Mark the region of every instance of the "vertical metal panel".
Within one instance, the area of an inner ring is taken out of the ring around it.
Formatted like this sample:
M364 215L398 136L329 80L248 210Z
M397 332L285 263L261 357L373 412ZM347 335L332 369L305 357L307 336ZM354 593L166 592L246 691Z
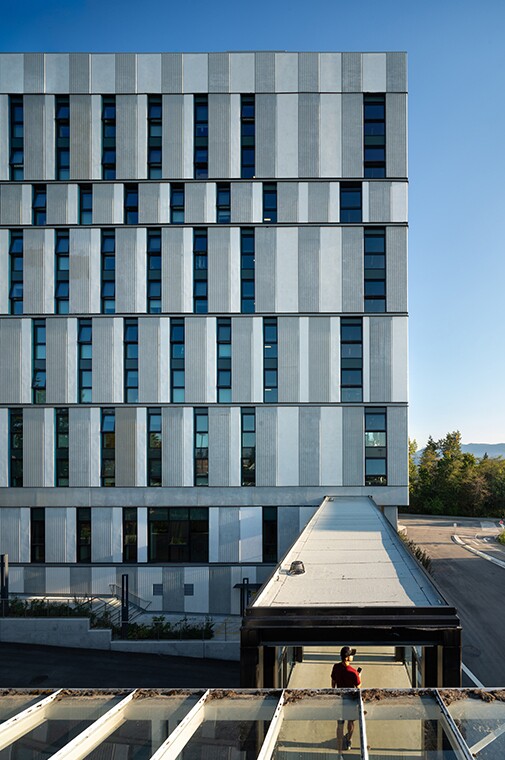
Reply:
M136 408L118 407L116 410L116 440L122 444L116 447L116 486L132 487L136 485L137 474L136 437Z
M185 368L186 386L185 401L188 403L205 403L206 397L207 355L207 327L205 318L191 317L187 317L185 325Z
M247 507L242 506L239 513L240 525L240 538L239 549L240 553L239 562L262 562L262 508L257 506Z
M106 317L93 319L93 386L92 395L93 403L102 403L109 404L122 401L122 393L118 398L115 391L119 380L121 390L123 385L123 360L122 319Z
M308 186L308 222L328 222L329 198L329 182L311 182Z
M192 310L192 242L191 238L192 230L184 230L180 228L162 228L162 311L167 312L177 313Z
M342 80L342 53L319 53L320 63L320 92L341 92Z
M231 580L231 567L209 567L209 614L230 614L231 610L231 596L230 592Z
M386 176L394 178L407 176L407 94L388 93L386 96Z
M169 400L169 385L168 380L169 368L169 330L168 319L156 317L139 317L139 401L151 404Z
M391 400L394 402L408 402L408 316L397 317L392 319L391 328L392 361L391 384Z
M321 177L342 177L342 141L338 138L342 133L342 96L339 94L322 94L320 97L320 159L319 161Z
M9 468L10 462L9 439L9 410L6 408L0 408L0 488L6 488L9 484Z
M319 311L319 282L320 278L319 267L320 227L300 227L298 230L298 307L301 313Z
M117 93L136 93L136 54L130 53L115 53L115 84Z
M387 402L391 400L391 383L392 361L391 330L391 317L369 317L370 345L370 352L369 356L370 368L370 402L375 403Z
M54 462L53 458L54 428L54 411L50 409L28 407L23 410L23 483L25 487L40 487L54 485Z
M206 183L192 183L185 186L185 222L190 223L203 224L205 220Z
M114 213L115 211L115 185L108 183L102 183L93 185L93 224L97 225L102 224L106 225L115 223Z
M362 53L342 53L342 92L356 92L362 90Z
M24 294L24 313L52 313L54 309L54 240L52 231L44 229L31 228L24 231Z
M345 312L361 312L363 309L363 289L364 269L363 246L363 232L362 228L342 228L342 310Z
M406 406L388 407L387 416L387 445L388 486L406 486L408 483L408 422L407 415L408 411Z
M298 402L299 398L299 372L300 368L299 345L299 322L298 317L278 317L278 394L279 402L283 403Z
M18 508L3 508L0 511L0 544L2 548L2 553L8 553L10 562L20 562L20 546L21 542L20 529L20 516L21 510Z
M255 52L255 77L256 93L271 93L275 92L275 53L271 52Z
M369 184L369 222L388 222L391 218L391 183L387 182L375 182Z
M100 229L70 229L69 249L70 253L69 260L69 309L70 313L86 314L100 312L100 279L101 275L100 248Z
M183 92L188 93L208 93L208 53L183 53Z
M30 508L20 508L20 562L30 562Z
M44 54L40 53L24 53L24 91L27 93L40 93L44 92Z
M252 183L248 182L231 182L231 223L252 223Z
M239 562L239 546L240 532L239 511L239 507L220 507L219 512L219 562Z
M45 122L44 117L45 99L44 95L24 95L24 176L25 180L38 180L45 179L44 165L45 167L46 138L44 126Z
M70 407L69 412L69 479L71 487L87 487L98 486L100 482L100 409L96 408L86 408Z
M273 227L264 227L260 228L256 228L255 237L255 256L256 312L275 312L275 286L277 274L276 269L276 229Z
M300 534L299 525L299 506L287 506L285 507L278 507L278 554L279 558L285 554Z
M343 407L328 406L321 408L320 431L320 484L327 486L337 486L342 485L343 481L342 473L343 465L342 423L343 415Z
M309 317L309 402L330 402L330 384L331 380L330 363L330 317Z
M76 566L70 568L70 593L73 595L92 595L92 570L91 566Z
M68 380L69 371L76 372L76 362L75 357L69 358L69 327L71 322L73 329L71 333L75 333L76 320L62 319L51 319L46 322L46 356L47 378L46 401L50 404L57 404L74 402L76 398L69 398L68 394L69 378ZM76 342L72 346L74 354L76 354Z
M93 53L91 56L91 92L104 94L116 92L115 74L116 62L115 54L107 53Z
M116 148L117 154L116 175L118 180L123 179L130 179L138 177L138 146L137 113L137 103L138 99L136 95L117 95L116 98Z
M31 401L31 320L18 318L0 321L0 355L4 358L0 365L0 403L26 403Z
M93 595L98 595L110 593L110 585L118 582L116 567L107 566L103 567L99 566L92 566L91 581L91 591ZM131 577L131 573L129 573L130 578L129 593L135 593L135 587L134 578Z
M248 318L232 318L232 399L234 403L250 403L252 399L252 360L253 356L252 351L252 319Z
M355 178L363 176L363 94L344 94L341 102L342 110L342 176L345 177Z
M92 100L90 95L70 95L70 179L83 180L88 179L92 176L91 165L91 134Z
M232 52L230 55L230 92L237 93L246 93L255 91L255 54L252 52Z
M407 212L408 200L407 196L408 186L406 181L391 183L390 215L390 221L394 223L395 222L406 223L408 214Z
M162 436L163 440L162 459L163 486L174 487L179 487L184 486L184 409L176 407L172 408L166 407L162 409Z
M384 93L386 90L386 53L362 53L362 90L369 93L375 92Z
M90 55L86 53L69 53L69 69L70 93L89 93L90 89Z
M90 177L94 179L102 179L102 127L101 118L102 108L101 95L92 95L91 98L91 151L91 173Z
M47 224L53 226L68 224L67 211L67 207L68 193L67 195L68 186L63 184L49 184L47 187Z
M343 416L342 437L343 463L343 486L363 486L364 482L364 434L363 407L343 407L342 412Z
M277 109L276 96L272 94L266 95L256 95L255 103L256 131L256 178L271 178L277 176L276 169L276 113Z
M297 177L299 173L299 94L278 94L277 99L277 117L275 141L276 159L276 169L275 176L281 177Z
M162 91L161 84L161 54L157 53L137 53L137 93L159 93Z
M223 94L211 94L209 97L209 177L214 178L230 178L230 96Z
M318 92L319 88L319 53L313 52L300 52L298 55L298 75L299 83L298 88L300 92Z
M149 225L158 224L162 221L168 221L167 217L160 219L160 183L141 183L138 188L139 192L139 224L145 224ZM168 207L166 210L168 215Z
M209 410L209 486L230 486L230 457L232 453L230 450L230 408L211 407ZM233 452L236 456L239 453Z
M229 228L210 228L208 232L208 299L209 312L230 312L231 274L231 244Z
M146 230L142 229L125 227L116 229L116 312L137 313L146 310Z
M298 222L298 182L283 182L278 184L278 222L289 222L294 223Z
M25 91L24 84L24 54L2 53L0 56L0 91L6 93L22 93Z
M299 354L300 358L299 381L299 401L304 404L309 401L309 316L301 316L299 319Z
M163 609L175 612L184 612L184 568L178 567L162 567L163 579L162 583L163 587Z
M387 72L387 92L406 92L407 88L407 78L406 53L402 52L389 52L386 54L387 60L386 68Z
M0 94L0 180L9 180L9 96L4 94Z
M277 458L278 449L277 444L277 408L261 407L256 408L256 486L276 486Z
M230 71L230 53L209 53L208 58L208 87L209 93L225 93L229 92Z
M62 563L66 561L67 553L66 539L67 535L66 525L67 519L67 510L62 508L46 508L45 512L46 526L47 526L45 540L46 540L45 555L47 563Z
M9 226L21 224L22 193L23 185L3 185L0 189L1 193L0 214L0 224Z
M27 566L23 568L24 576L24 592L28 594L37 595L45 595L45 576L46 568L38 566Z
M0 256L0 314L8 314L10 309L9 298L9 291L10 287L9 276L10 265L9 256L4 254L5 255ZM9 231L4 229L0 229L0 251L5 252L9 251Z
M299 486L319 486L320 456L320 408L316 407L300 407L299 414Z
M49 594L66 595L70 593L70 567L46 567L46 586L45 593ZM46 540L46 557L47 555L47 538Z
M298 100L298 127L299 131L298 154L298 175L301 177L316 177L320 176L319 165L320 139L319 135L320 123L320 96L316 93L300 93Z
M275 54L275 92L280 93L297 92L299 88L298 83L298 53L280 52Z
M93 507L91 515L91 562L112 562L112 545L111 541L112 533L112 508Z
M182 93L182 53L161 53L161 86L162 92L171 93Z

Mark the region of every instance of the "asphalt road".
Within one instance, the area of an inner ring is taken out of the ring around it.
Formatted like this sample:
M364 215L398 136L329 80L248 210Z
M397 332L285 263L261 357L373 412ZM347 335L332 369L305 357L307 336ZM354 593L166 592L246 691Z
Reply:
M477 556L452 541L452 536L456 534L474 547L505 560L505 550L494 541L498 533L497 521L464 520L402 515L399 522L407 527L408 537L425 550L432 560L433 576L440 590L449 603L456 607L462 624L463 662L486 687L505 686L505 606L504 601L505 569ZM462 685L475 685L465 677Z
M20 645L0 643L0 687L73 688L180 688L219 687L230 688L239 686L239 662L234 662L143 654Z

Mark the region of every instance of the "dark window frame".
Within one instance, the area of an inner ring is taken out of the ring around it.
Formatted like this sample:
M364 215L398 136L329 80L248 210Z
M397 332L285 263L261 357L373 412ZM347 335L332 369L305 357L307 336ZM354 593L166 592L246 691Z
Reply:
M209 509L205 507L164 507L164 508L148 508L148 563L183 563L187 564L200 563L209 563Z
M194 94L194 179L208 179L209 174L208 170L209 168L208 155L209 151L208 128L208 95L200 94L201 95Z
M148 487L162 487L162 482L162 413L161 408L147 408L147 483Z
M255 94L248 94L246 95L241 95L241 178L246 179L252 179L255 175Z
M69 408L55 408L55 487L69 487Z
M209 433L208 412L208 408L194 408L194 485L205 487L209 485Z
M387 453L387 407L366 407L364 411L365 416L364 433L365 455L365 486L387 486L388 482L387 473L388 464Z
M362 207L363 203L362 186L362 182L340 182L340 223L362 223Z
M364 178L382 179L386 177L386 98L384 93L365 93L363 97L364 151Z
M278 322L277 318L263 318L263 344L264 366L264 384L263 399L264 403L278 403Z
M193 228L193 313L208 314L208 232L207 228Z
M170 390L172 403L184 403L185 399L185 322L184 318L172 318L170 321L170 380L171 386Z
M22 230L9 230L9 314L23 315L24 310L24 239Z
M101 314L115 314L116 296L116 250L115 229L101 229Z
M241 409L241 486L250 487L256 485L256 416L254 407L246 407Z
M92 359L92 344L93 324L92 319L78 319L78 399L78 403L92 403L92 374L93 370Z
M361 317L342 317L340 321L340 403L360 403L363 399L363 321Z
M113 94L108 96L102 96L102 179L105 180L116 180L116 98Z
M139 382L138 339L138 318L129 318L124 320L123 326L124 328L123 338L124 348L124 403L138 403ZM135 378L136 372L136 383L132 382Z
M115 452L115 409L109 408L101 408L101 461L100 484L103 487L115 487L116 483Z
M162 118L163 114L162 99L162 95L148 95L147 111L148 131L148 143L147 148L148 152L147 159L147 173L148 179L162 179Z
M76 510L76 563L83 564L90 564L92 559L92 548L91 544L92 536L92 519L90 507L78 507Z
M147 278L147 292L146 296L147 300L147 312L158 314L162 313L162 263L161 240L161 229L147 229L147 264L146 268Z
M217 375L216 379L217 399L217 403L232 403L232 323L231 318L218 318L216 321Z
M23 409L9 409L9 487L23 487Z
M46 319L32 319L32 403L37 404L46 404L46 347L47 343L46 328ZM43 341L40 336L43 336Z
M33 564L45 564L46 531L45 508L37 507L35 508L30 508L30 562Z

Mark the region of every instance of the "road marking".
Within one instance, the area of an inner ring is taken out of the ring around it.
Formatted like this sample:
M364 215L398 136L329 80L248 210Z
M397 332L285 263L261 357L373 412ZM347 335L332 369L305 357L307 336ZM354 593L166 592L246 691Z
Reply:
M453 535L452 540L459 545L471 552L486 560L491 562L496 565L500 567L505 568L505 562L490 556L487 554L472 547L466 543L457 535Z
M462 669L465 674L474 682L474 684L480 688L486 688L482 682L474 675L464 663L462 663Z

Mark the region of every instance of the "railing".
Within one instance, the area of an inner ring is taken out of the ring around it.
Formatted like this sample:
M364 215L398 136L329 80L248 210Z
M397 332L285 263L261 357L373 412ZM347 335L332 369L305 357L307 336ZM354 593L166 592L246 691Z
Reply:
M143 612L147 611L148 607L151 605L151 601L148 601L143 599L137 595L130 592L128 592L128 603L134 606ZM122 598L122 590L120 586L116 584L109 584L110 591L112 596L120 601Z

